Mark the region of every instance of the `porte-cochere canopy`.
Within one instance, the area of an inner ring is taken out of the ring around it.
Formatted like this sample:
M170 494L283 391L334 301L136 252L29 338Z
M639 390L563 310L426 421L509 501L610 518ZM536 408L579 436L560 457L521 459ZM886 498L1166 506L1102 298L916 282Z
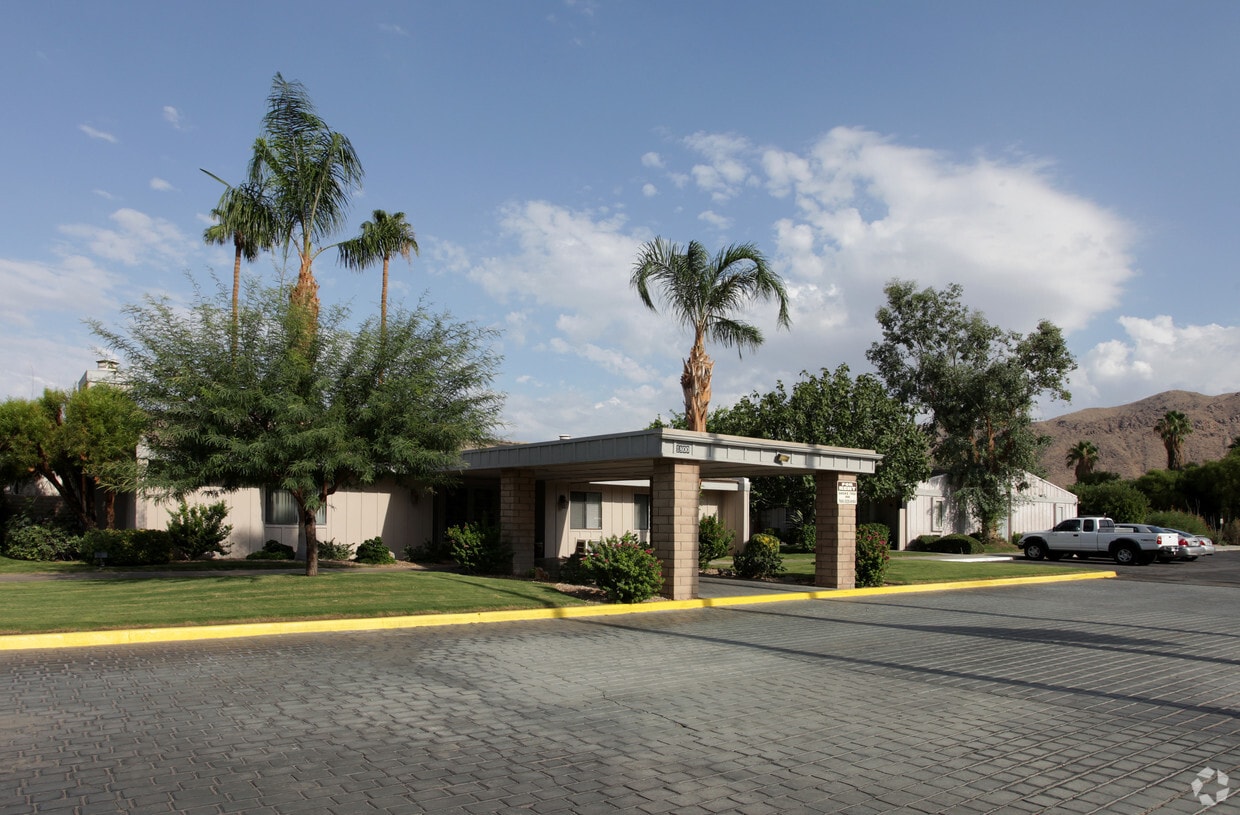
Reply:
M663 428L535 443L507 445L464 451L465 472L472 476L490 476L500 478L500 537L514 549L514 574L528 573L533 566L535 482L546 479L597 481L648 479L651 483L651 544L663 564L665 596L675 599L697 597L698 496L701 479L811 474L816 480L816 585L838 588L852 588L855 578L856 476L874 472L881 457L873 451L758 439Z

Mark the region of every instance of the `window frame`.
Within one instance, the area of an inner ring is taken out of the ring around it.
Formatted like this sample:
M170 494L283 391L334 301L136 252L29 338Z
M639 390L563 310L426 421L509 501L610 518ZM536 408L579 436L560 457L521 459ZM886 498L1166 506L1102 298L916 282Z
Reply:
M634 524L634 530L639 531L649 531L651 520L651 495L648 493L635 493L633 496L634 516L633 520Z
M593 530L602 530L602 492L588 491L570 491L570 502L569 519L570 529ZM590 518L592 508L596 515L595 519ZM593 525L591 520L597 520Z
M280 488L269 488L264 490L263 511L263 521L265 526L300 526L300 520L297 515L296 503L292 499L290 491ZM283 520L284 515L278 520L273 519L276 514L273 501L282 496L288 496L288 500L292 505L292 521ZM325 526L327 522L327 508L325 502L316 511L316 526Z

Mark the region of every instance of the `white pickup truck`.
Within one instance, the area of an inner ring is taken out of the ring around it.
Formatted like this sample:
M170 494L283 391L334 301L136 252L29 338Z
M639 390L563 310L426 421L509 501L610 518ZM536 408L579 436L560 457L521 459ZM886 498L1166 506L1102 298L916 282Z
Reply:
M1048 559L1054 561L1066 556L1089 557L1111 557L1120 565L1145 565L1159 558L1167 558L1174 555L1179 540L1174 533L1160 533L1117 530L1111 518L1092 516L1066 519L1049 531L1029 532L1022 536L1018 543L1028 559L1035 560Z

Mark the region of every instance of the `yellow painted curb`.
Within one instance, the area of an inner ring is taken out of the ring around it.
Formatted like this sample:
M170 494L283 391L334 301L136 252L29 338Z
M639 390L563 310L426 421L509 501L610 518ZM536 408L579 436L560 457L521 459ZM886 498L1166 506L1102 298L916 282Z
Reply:
M579 618L807 600L833 600L872 596L1034 584L1117 577L1114 570L1053 575L839 590L828 589L798 592L625 604L366 618L290 621L279 622L71 632L0 636L0 651L85 647L252 637L302 633L355 632L486 623Z

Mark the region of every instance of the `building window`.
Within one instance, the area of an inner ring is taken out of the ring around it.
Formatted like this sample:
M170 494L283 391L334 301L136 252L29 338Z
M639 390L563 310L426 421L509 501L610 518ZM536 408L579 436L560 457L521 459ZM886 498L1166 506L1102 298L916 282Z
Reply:
M944 520L946 508L946 501L942 498L932 498L931 521L931 532L939 532L943 531Z
M265 523L269 525L299 525L297 504L292 494L288 490L276 489L266 491L265 510ZM316 525L326 525L326 505L321 505L316 512Z
M634 507L635 511L634 522L634 528L637 530L650 530L650 494L634 494Z
M570 493L570 526L574 529L602 529L602 492L579 492L575 491Z

